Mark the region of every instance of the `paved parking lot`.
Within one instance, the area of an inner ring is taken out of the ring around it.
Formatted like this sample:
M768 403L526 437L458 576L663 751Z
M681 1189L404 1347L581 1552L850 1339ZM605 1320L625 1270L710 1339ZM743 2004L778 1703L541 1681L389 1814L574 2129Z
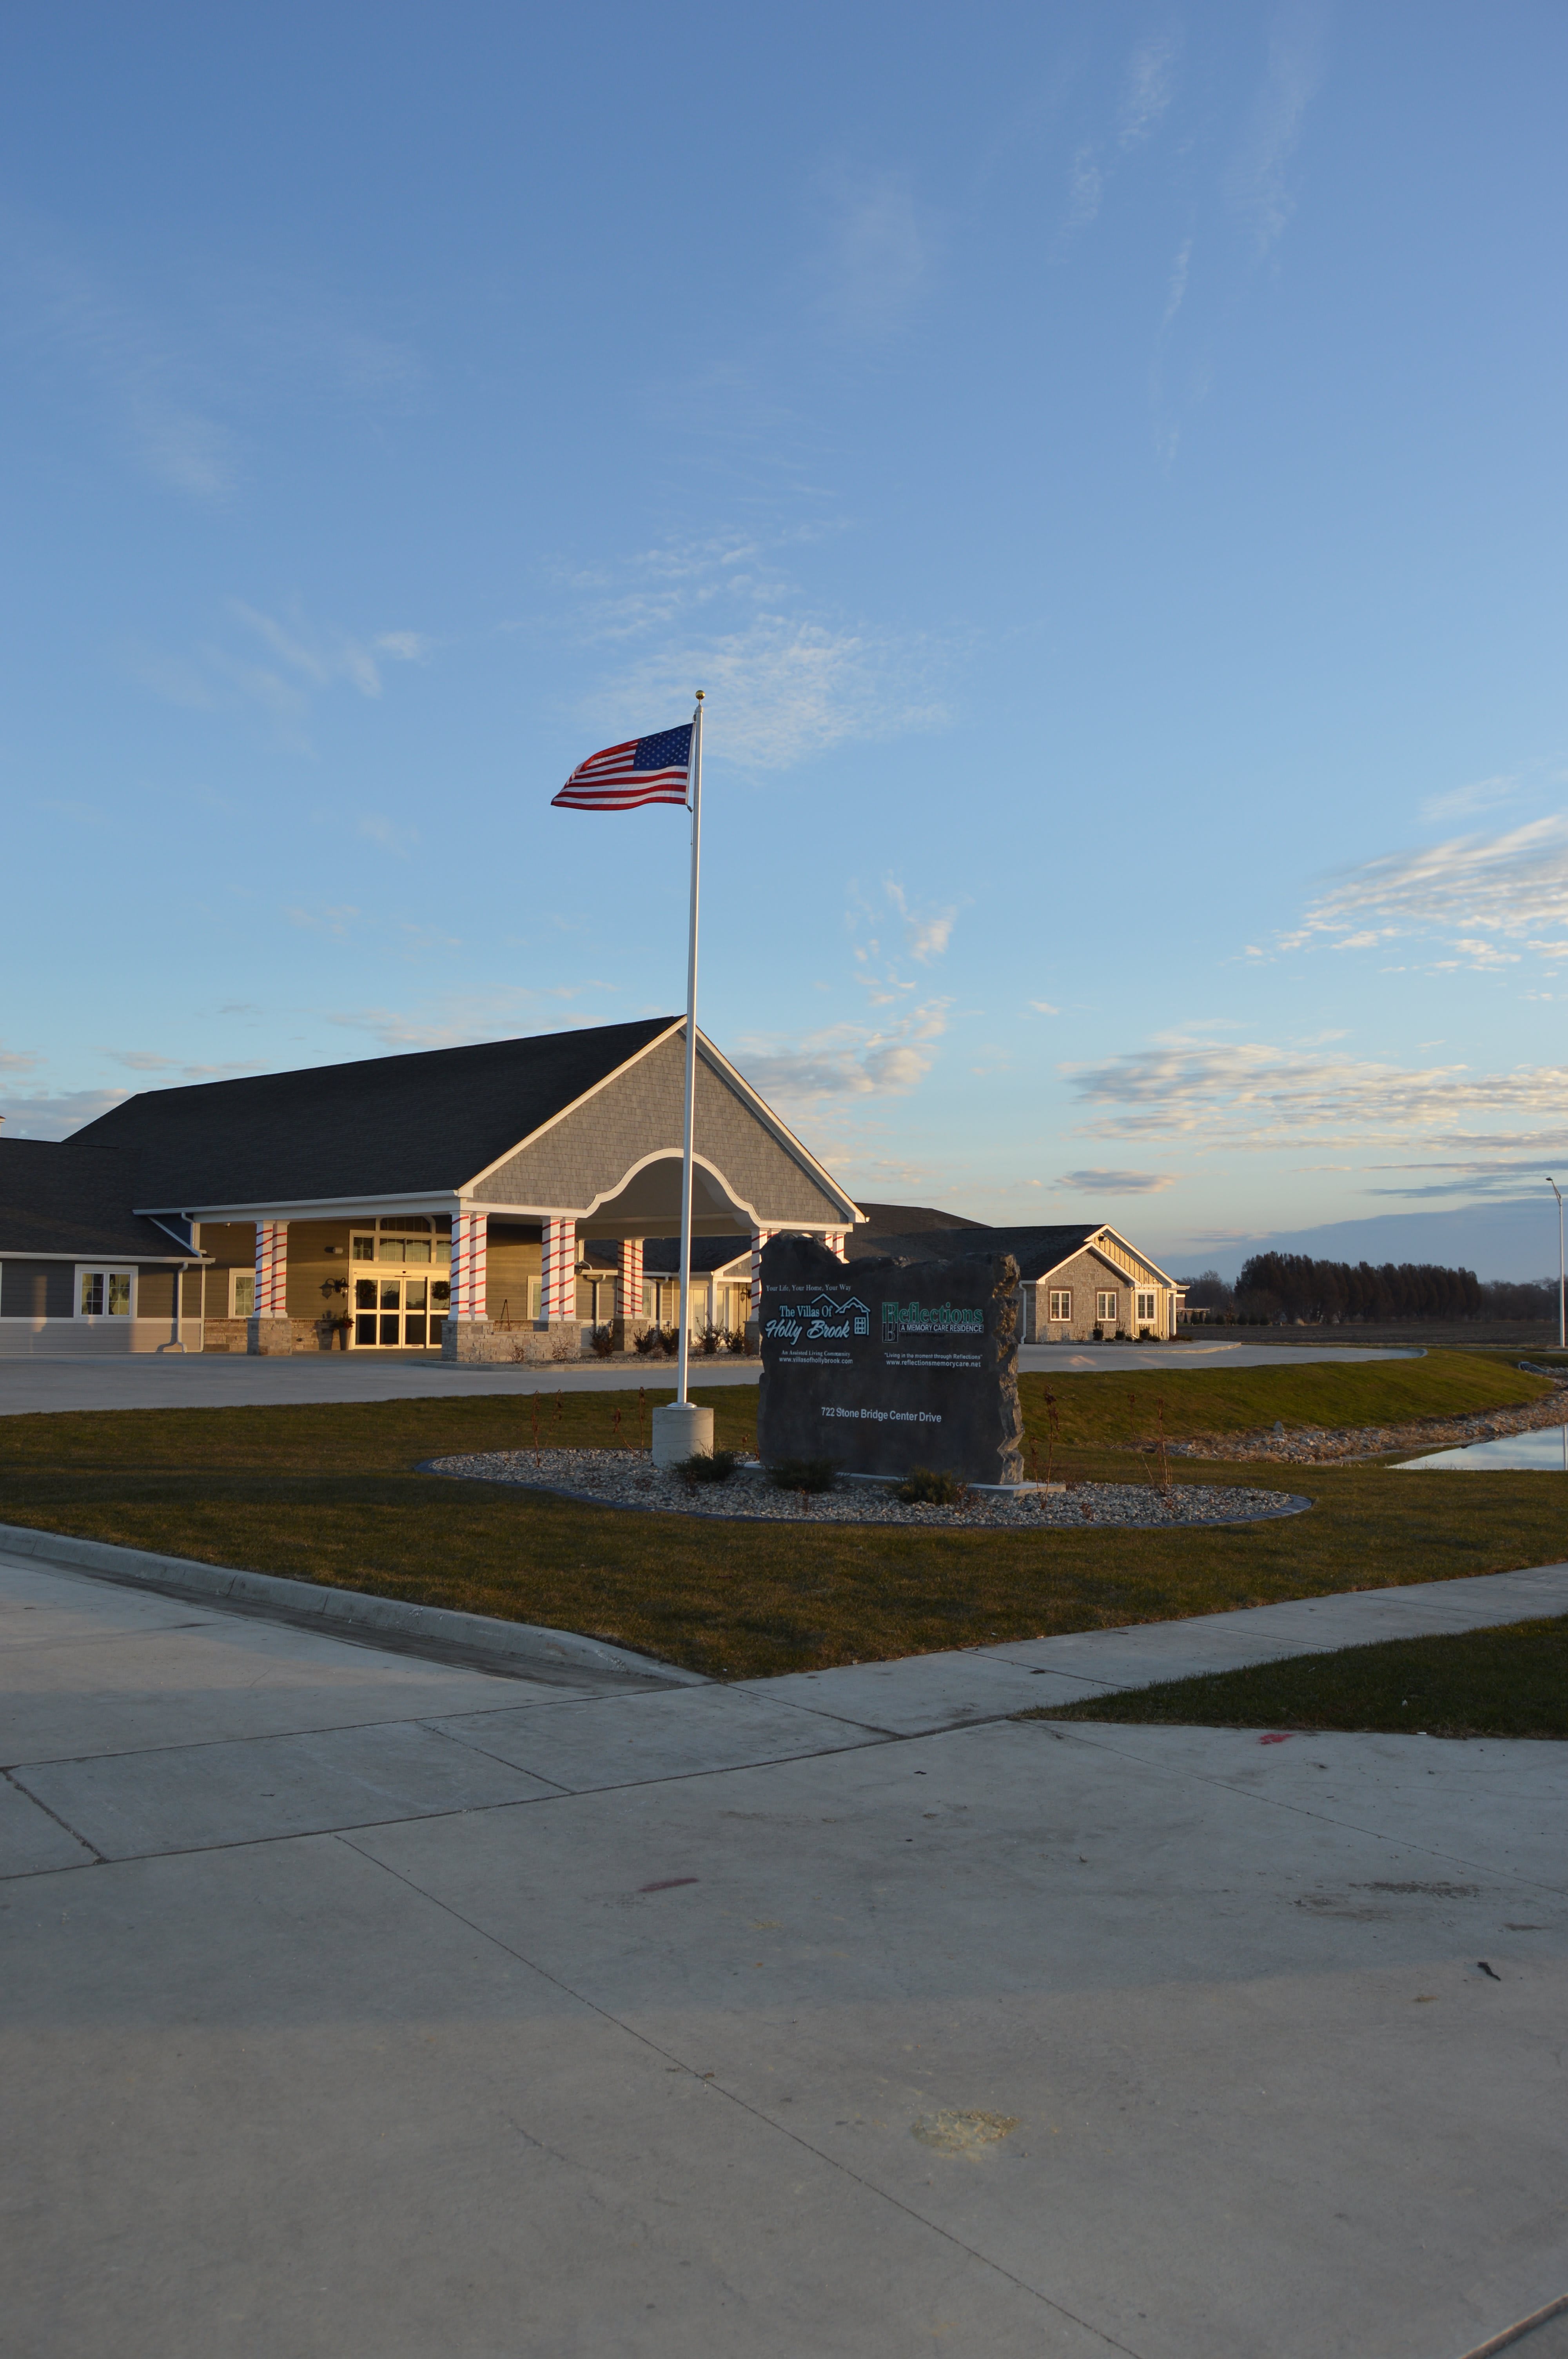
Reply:
M1139 2359L1454 2359L1566 2290L1563 1747L1018 1723L1021 1705L1297 1648L1568 1609L1568 1568L730 1687L557 1668L516 1679L450 1668L14 1560L0 1563L5 1776L0 1796L6 2348L33 2359L492 2359L492 2354L969 2354L1135 2353Z
M211 1353L0 1359L0 1416L44 1411L275 1405L636 1388L674 1392L676 1369L669 1361L571 1362L544 1366L450 1366L438 1361L364 1353L269 1357ZM1354 1347L1280 1347L1204 1343L1151 1346L1023 1346L1020 1370L1069 1375L1117 1368L1247 1366L1319 1359L1370 1360L1420 1356L1408 1351ZM755 1385L761 1370L756 1360L697 1357L691 1364L692 1386Z

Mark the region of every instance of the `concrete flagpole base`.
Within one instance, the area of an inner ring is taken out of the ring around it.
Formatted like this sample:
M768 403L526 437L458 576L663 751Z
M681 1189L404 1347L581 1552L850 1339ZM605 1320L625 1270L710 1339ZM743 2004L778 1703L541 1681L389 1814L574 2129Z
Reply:
M690 1404L670 1403L655 1406L652 1412L652 1458L655 1467L669 1468L694 1455L711 1452L714 1440L714 1413L711 1408Z

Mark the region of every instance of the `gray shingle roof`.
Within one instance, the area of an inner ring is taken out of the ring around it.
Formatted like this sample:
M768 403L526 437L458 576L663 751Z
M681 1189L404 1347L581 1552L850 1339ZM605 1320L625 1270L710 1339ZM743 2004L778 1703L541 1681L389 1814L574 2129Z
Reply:
M976 1228L984 1225L932 1207L894 1204L860 1202L864 1220L851 1233L851 1246L860 1245L864 1237L883 1234L907 1236L927 1230L946 1231Z
M1018 1263L1022 1280L1037 1279L1078 1251L1104 1223L1055 1226L1015 1227L970 1227L945 1230L920 1230L903 1235L874 1234L861 1244L858 1231L850 1251L854 1256L889 1256L903 1261L948 1260L977 1253L1011 1254Z
M134 1215L123 1158L110 1151L72 1152L73 1143L0 1139L0 1253L69 1256L84 1260L151 1261L179 1256L178 1242L152 1222Z
M396 1196L451 1190L470 1180L663 1034L676 1018L660 1018L140 1093L89 1125L59 1150L66 1157L113 1147L124 1177L124 1203L157 1208Z

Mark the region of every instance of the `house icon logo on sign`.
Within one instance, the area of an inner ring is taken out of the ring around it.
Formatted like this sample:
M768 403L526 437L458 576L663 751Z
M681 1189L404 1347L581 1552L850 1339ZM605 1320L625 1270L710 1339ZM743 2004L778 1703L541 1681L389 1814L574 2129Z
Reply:
M857 1298L833 1299L825 1292L816 1296L807 1307L807 1315L815 1320L849 1320L851 1332L857 1335L869 1335L869 1308Z

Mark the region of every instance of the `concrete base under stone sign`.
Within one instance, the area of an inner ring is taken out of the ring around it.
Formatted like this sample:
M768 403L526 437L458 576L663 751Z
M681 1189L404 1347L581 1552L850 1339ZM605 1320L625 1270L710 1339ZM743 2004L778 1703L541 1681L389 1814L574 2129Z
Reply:
M784 1234L763 1247L761 1273L762 1371L758 1416L759 1455L770 1465L786 1459L829 1459L853 1473L898 1477L925 1465L978 1484L1015 1484L1022 1478L1022 1424L1016 1386L1018 1267L1009 1256L983 1255L929 1264L873 1257L843 1265L812 1238Z

